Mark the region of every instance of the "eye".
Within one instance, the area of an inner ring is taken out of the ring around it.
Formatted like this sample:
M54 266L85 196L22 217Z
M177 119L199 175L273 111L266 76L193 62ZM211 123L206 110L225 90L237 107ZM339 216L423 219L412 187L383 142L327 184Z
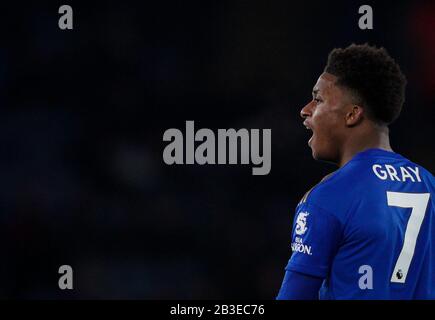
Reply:
M314 98L313 100L317 103L323 102L322 101L322 100L318 98Z

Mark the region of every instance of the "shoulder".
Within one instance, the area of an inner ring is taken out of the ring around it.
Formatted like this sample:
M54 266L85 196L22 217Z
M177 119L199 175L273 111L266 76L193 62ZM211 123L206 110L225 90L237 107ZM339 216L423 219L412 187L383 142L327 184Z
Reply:
M300 201L299 204L305 203L306 202L308 197L314 189L315 188L321 183L330 177L335 173L333 172L332 172L322 178L320 182L309 189L304 195Z
M346 214L355 201L355 199L359 199L360 190L368 187L369 180L367 172L372 169L365 162L359 161L355 161L327 175L321 179L321 181L308 191L301 200L300 204L304 203L315 206L333 215L339 220L343 222L346 218Z
M408 160L410 163L418 168L421 174L421 177L430 181L433 183L435 182L435 179L432 173L424 167L421 165L417 163L413 162L409 160Z
M431 192L435 192L435 178L431 172L424 167L420 165L413 162L410 162L415 166L414 173L416 175L416 179L420 179L427 187Z
M310 199L312 200L322 196L326 196L330 197L336 195L343 195L343 191L349 191L350 187L355 187L363 182L368 175L367 174L371 168L367 162L359 161L351 161L343 167L323 177L320 182L310 189L305 195L303 199L306 200Z

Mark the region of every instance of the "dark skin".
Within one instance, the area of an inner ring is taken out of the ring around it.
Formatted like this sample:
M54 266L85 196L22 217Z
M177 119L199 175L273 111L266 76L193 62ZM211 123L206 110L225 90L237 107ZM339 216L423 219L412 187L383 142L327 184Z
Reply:
M329 73L322 73L318 79L313 89L313 100L303 107L300 113L301 117L305 119L304 125L313 131L313 135L309 142L313 156L316 160L320 160L334 163L341 167L353 158L358 153L371 148L377 148L389 151L392 151L389 140L389 131L387 126L379 124L371 120L363 106L357 103L354 97L349 90L341 86L336 85L337 77Z

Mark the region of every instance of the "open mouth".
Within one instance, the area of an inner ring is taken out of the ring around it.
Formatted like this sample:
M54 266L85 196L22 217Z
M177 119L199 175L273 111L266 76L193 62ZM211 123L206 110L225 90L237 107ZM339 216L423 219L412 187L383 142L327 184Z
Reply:
M313 141L314 133L308 141L308 144L311 148L312 139Z
M308 123L304 121L304 123L303 123L306 129L312 133L312 134L309 140L308 141L308 145L310 146L314 136L314 133L312 129Z

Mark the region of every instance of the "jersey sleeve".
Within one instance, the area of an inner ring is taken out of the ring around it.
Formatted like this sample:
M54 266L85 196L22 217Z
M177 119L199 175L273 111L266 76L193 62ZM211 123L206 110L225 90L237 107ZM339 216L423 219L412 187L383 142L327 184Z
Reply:
M291 248L293 253L285 269L289 271L297 272L312 276L324 278L328 275L333 259L338 249L341 240L342 232L342 227L341 223L336 216L321 208L312 203L304 203L299 206L293 223Z
M319 300L319 290L322 285L323 279L306 275L299 273L290 271L286 271L281 287L277 296L276 300Z

